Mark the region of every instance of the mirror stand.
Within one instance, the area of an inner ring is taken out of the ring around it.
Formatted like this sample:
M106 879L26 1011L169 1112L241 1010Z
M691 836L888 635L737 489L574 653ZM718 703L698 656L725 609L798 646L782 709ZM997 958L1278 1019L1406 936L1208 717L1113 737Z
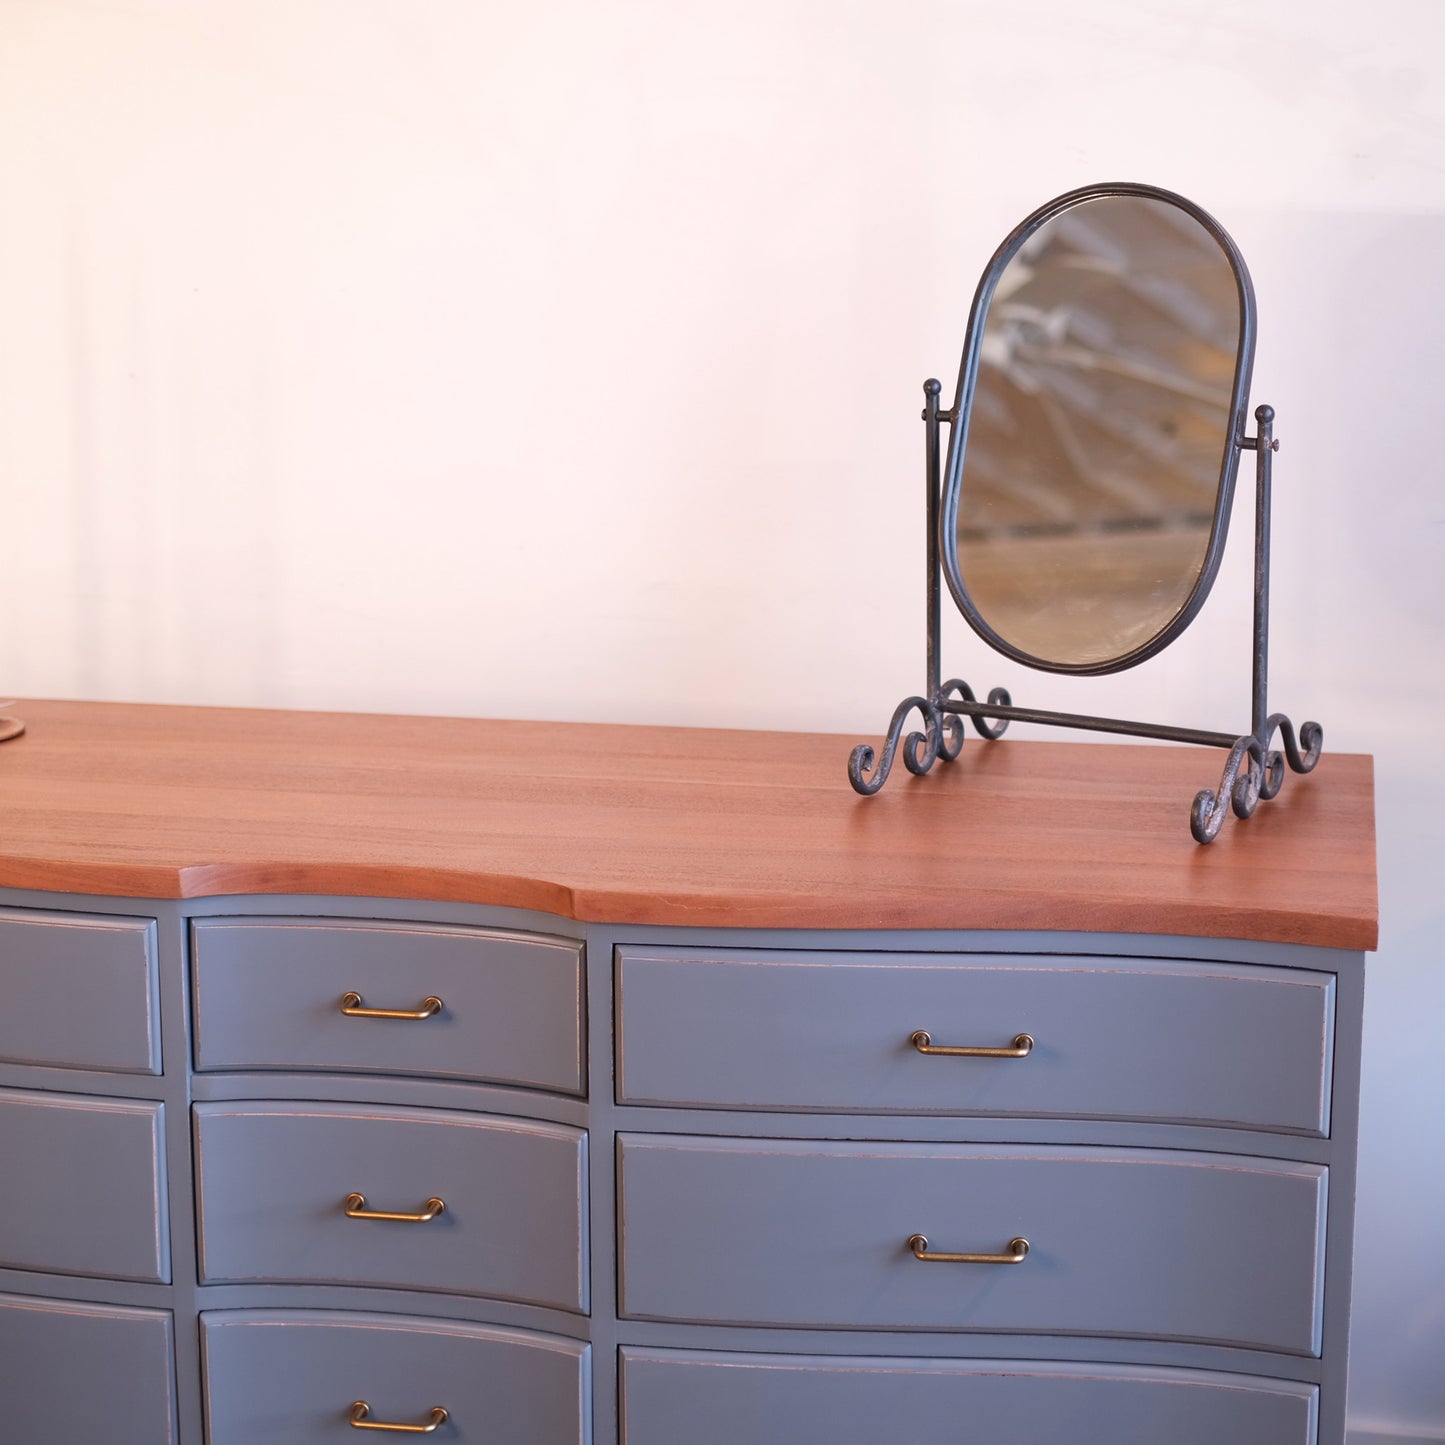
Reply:
M961 679L942 680L940 660L941 607L940 574L940 424L957 425L957 410L939 410L940 381L925 381L927 564L927 694L906 697L894 711L880 755L871 744L858 744L850 756L847 775L858 794L873 795L885 784L901 740L904 766L914 775L925 775L936 761L956 760L964 742L964 717L987 741L1001 738L1011 720L1229 749L1218 790L1202 789L1191 806L1190 828L1197 843L1210 843L1219 832L1229 807L1241 819L1251 816L1260 800L1274 798L1283 783L1286 759L1294 772L1309 773L1321 754L1323 731L1317 722L1305 721L1297 734L1288 716L1268 713L1267 680L1271 460L1279 445L1273 436L1274 409L1266 404L1255 408L1256 435L1235 434L1233 447L1256 452L1256 498L1251 731L1238 735L1014 706L1008 690L996 686L982 703ZM903 731L914 710L920 714L924 731ZM1270 746L1278 732L1283 752Z

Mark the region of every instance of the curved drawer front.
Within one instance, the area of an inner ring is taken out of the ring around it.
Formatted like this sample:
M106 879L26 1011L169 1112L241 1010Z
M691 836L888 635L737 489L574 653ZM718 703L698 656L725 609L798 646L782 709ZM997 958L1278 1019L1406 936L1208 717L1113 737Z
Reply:
M149 919L5 909L0 917L0 1062L159 1075L160 1057L155 923Z
M164 1180L163 1109L162 1103L0 1089L0 1267L168 1283L170 1271Z
M921 1112L1104 1118L1212 1123L1313 1134L1326 1133L1334 1008L1334 976L1314 971L1149 959L818 953L626 948L619 950L619 1102L756 1109ZM1032 1036L1032 1049L1022 1058L925 1056L909 1040L922 1029L935 1046L1008 1047L1019 1033Z
M74 1445L81 1441L104 1440L107 1445L170 1445L175 1439L171 1314L165 1311L0 1295L0 1438L26 1445Z
M630 1317L759 1325L997 1331L1151 1337L1241 1345L1306 1355L1318 1353L1327 1172L1319 1166L1164 1150L739 1140L622 1134L620 1172L622 1313ZM925 1236L931 1251L1000 1254L1019 1236L1032 1246L1021 1263L945 1263L917 1259L907 1243L914 1234Z
M621 1380L626 1445L876 1445L882 1441L959 1441L960 1421L967 1421L967 1438L995 1445L1036 1445L1045 1441L1107 1442L1116 1445L1314 1445L1318 1389L1312 1385L1196 1370L1038 1362L779 1356L623 1349Z
M353 1402L364 1401L370 1423L426 1424L437 1406L448 1411L434 1438L480 1445L579 1445L591 1437L586 1424L590 1374L588 1346L546 1334L395 1315L321 1311L210 1311L201 1314L208 1445L315 1445L319 1442L369 1438L349 1425ZM395 1438L383 1431L371 1439Z
M586 1135L577 1128L455 1111L344 1105L242 1102L197 1104L195 1111L202 1280L207 1282L248 1280L367 1284L501 1297L574 1311L587 1309ZM426 1221L347 1217L345 1206L352 1193L362 1195L364 1212L425 1214L428 1200L440 1198L445 1208Z
M582 945L573 941L467 927L411 923L273 918L215 918L192 924L196 1006L196 1061L200 1070L268 1068L390 1072L507 1083L577 1094L584 1091L581 1019ZM347 994L356 994L367 1009L419 1011L434 996L443 1006L425 1018L349 1017L340 1011Z

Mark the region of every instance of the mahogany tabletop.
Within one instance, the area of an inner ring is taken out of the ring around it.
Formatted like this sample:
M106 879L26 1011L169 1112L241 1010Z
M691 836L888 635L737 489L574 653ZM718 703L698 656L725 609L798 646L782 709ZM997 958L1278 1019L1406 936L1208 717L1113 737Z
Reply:
M1326 752L1312 775L1287 777L1281 793L1201 847L1188 832L1189 806L1200 787L1218 787L1223 751L1195 747L969 739L959 759L917 779L899 767L879 795L858 797L844 769L854 738L812 734L27 700L6 708L27 723L25 735L0 745L0 887L171 899L256 892L387 897L526 907L582 921L749 927L1080 930L1243 938L1364 949L1378 940L1371 758Z

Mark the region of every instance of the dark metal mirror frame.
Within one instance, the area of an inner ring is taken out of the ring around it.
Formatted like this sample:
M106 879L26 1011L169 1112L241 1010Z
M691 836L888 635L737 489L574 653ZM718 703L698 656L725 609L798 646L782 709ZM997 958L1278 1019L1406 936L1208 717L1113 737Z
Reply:
M1025 219L1001 244L983 274L972 303L953 406L938 418L950 424L950 442L943 479L939 542L943 574L958 607L969 624L992 648L1034 669L1081 675L1097 675L1124 670L1149 658L1173 641L1196 615L1210 591L1223 554L1230 520L1239 454L1239 439L1244 436L1255 343L1255 301L1251 279L1237 246L1212 216L1181 196L1150 186L1121 183L1084 187L1053 200ZM1231 395L1228 434L1222 449L1209 540L1196 581L1182 606L1152 638L1118 658L1083 663L1056 662L1026 653L999 635L977 611L960 568L957 547L949 543L956 535L968 433L988 312L999 280L1014 257L1043 226L1086 202L1115 197L1134 197L1166 203L1184 212L1211 236L1230 265L1235 280L1239 309L1239 333Z
M1188 200L1153 186L1119 183L1086 187L1057 198L1031 215L1004 240L983 275L973 301L953 407L940 410L941 383L934 378L924 382L925 464L927 545L926 694L906 697L894 711L880 755L870 743L855 746L848 764L849 780L856 791L869 796L884 786L901 740L905 767L914 775L925 775L936 761L952 761L961 753L965 717L987 741L1001 738L1011 720L1229 749L1218 790L1202 789L1193 800L1190 829L1197 842L1208 843L1218 834L1230 806L1240 819L1251 815L1260 800L1273 798L1282 786L1286 761L1295 772L1310 772L1321 754L1323 732L1318 722L1304 721L1297 736L1288 716L1268 713L1267 682L1270 500L1274 410L1266 404L1255 408L1256 434L1245 435L1255 331L1253 287L1239 251L1215 220ZM1182 607L1158 633L1130 653L1103 663L1057 664L1033 657L1004 642L976 612L958 568L955 538L964 452L988 306L1002 271L1025 241L1047 221L1080 203L1108 196L1139 196L1175 204L1206 228L1220 245L1234 270L1240 293L1240 337L1233 394L1230 438L1225 447L1210 539L1198 579ZM1033 669L1094 676L1124 669L1150 658L1178 636L1199 611L1216 576L1226 540L1240 452L1256 453L1256 484L1252 716L1250 733L1240 735L1014 706L1008 690L996 686L982 703L962 679L941 680L941 573L966 620L993 648ZM940 474L940 425L951 427L946 492ZM924 731L903 731L915 709L920 714ZM1278 732L1283 751L1270 746Z

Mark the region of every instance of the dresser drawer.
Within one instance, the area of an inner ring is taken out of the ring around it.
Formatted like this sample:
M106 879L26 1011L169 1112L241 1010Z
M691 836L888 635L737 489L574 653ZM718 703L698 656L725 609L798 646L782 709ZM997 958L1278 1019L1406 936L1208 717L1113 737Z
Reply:
M1105 1442L1119 1445L1312 1445L1316 1438L1317 1386L1189 1369L1037 1362L759 1355L623 1349L621 1372L625 1445L878 1445L882 1442L985 1441L990 1445L1038 1445L1047 1441Z
M473 1445L580 1445L589 1439L590 1348L576 1341L543 1334L398 1315L319 1311L209 1311L200 1315L208 1445L317 1445L369 1438L349 1425L354 1403L365 1402L370 1424L426 1425L438 1406L448 1414L433 1438Z
M1335 983L1328 973L1244 965L1093 957L719 951L630 947L618 950L619 1102L755 1109L1050 1116L1211 1123L1318 1135L1327 1132ZM924 1056L910 1040L922 1030L934 1046L1009 1047L1020 1033L1033 1038L1027 1057Z
M1166 1338L1239 1345L1310 1355L1319 1351L1327 1171L1315 1165L1166 1150L871 1143L620 1135L621 1312L631 1318L844 1328L1015 1331ZM1018 1236L1030 1242L1028 1256L1018 1263L945 1263L917 1259L907 1241L925 1235L931 1251L1001 1255Z
M161 1103L0 1089L0 1267L166 1283L170 1276Z
M455 1111L346 1105L239 1102L195 1105L201 1278L206 1282L255 1280L363 1284L501 1297L579 1312L587 1308L586 1134L565 1126ZM345 1205L352 1194L362 1195L361 1211L426 1214L428 1200L441 1199L444 1208L425 1221L348 1217Z
M73 1445L102 1440L108 1445L170 1445L175 1440L172 1325L170 1312L0 1294L0 1438L18 1445Z
M492 1081L578 1094L584 1091L582 1043L582 945L574 941L460 926L272 917L199 919L192 926L196 1007L196 1057L198 1069L357 1070ZM362 1008L422 1012L428 998L440 999L441 1008L421 1018L377 1018L342 1014L343 998L357 994Z
M155 923L148 919L4 909L0 919L0 1062L149 1074L161 1072Z

